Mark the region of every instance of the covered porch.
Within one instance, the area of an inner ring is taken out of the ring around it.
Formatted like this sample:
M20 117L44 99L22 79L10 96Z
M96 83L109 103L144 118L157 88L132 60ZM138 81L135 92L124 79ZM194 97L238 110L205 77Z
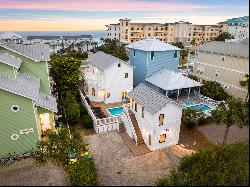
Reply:
M203 85L199 82L191 79L187 77L174 72L164 68L164 69L161 70L146 78L146 80L150 86L156 89L161 93L178 102L187 102L190 100L198 99L196 95L196 93L200 93L200 87Z

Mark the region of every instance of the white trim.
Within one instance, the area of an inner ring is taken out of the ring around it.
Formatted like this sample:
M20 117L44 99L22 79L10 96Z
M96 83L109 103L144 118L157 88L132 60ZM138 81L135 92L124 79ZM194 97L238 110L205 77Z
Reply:
M36 98L32 98L18 93L14 91L10 90L0 87L0 89L1 89L5 91L10 92L17 95L27 98L32 100L36 100Z
M20 106L18 105L12 105L11 108L12 111L15 112L15 113L20 111ZM16 110L12 109L15 107L18 109Z
M49 74L49 70L47 61L44 62L46 62L47 74L48 80L49 88L50 96L51 94L51 90L50 83Z
M38 134L38 137L41 142L41 135L39 131L38 124L38 119L39 121L38 117L37 119L36 110L38 115L38 113L37 108L34 102L35 101L32 101L33 109L35 117L37 130Z
M18 134L12 134L10 138L11 138L11 140L14 140L15 141L19 139L19 135ZM14 137L14 136L16 136ZM16 137L16 138L15 138Z
M229 68L222 67L220 66L212 65L207 63L201 62L195 60L195 63L204 65L216 68L219 68L225 70L234 72L244 74L250 74L247 72L245 72L233 69Z

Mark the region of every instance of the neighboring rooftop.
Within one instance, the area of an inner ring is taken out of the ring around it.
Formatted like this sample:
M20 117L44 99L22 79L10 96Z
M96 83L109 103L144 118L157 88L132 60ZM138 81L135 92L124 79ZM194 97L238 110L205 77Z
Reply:
M152 75L146 78L146 81L157 86L165 90L172 90L186 88L197 87L202 86L202 84L189 78L164 68L156 72Z
M55 98L54 97L45 95L40 93L40 94L36 101L35 102L36 105L46 109L51 110L54 112L57 112L57 103Z
M87 61L88 62L90 63L99 69L103 71L104 70L106 69L115 63L122 62L126 63L127 62L123 61L120 59L111 55L105 53L101 51L99 51L89 57Z
M10 55L7 53L0 53L0 62L1 62L8 65L16 68L19 69L22 63L22 60L18 58L14 57L16 56Z
M3 47L10 50L20 54L33 60L37 62L40 61L49 61L50 59L50 49L49 45L45 44L34 44L26 45L22 44L7 43L2 45L2 47Z
M136 102L137 102L149 112L153 114L157 113L159 111L164 107L173 101L168 98L168 97L156 91L142 83L141 83L128 93L128 96L136 100Z
M36 39L45 40L55 40L59 39L57 40L61 39L74 40L82 38L93 38L92 35L78 35L74 36L27 36L27 40L32 40Z
M148 39L141 40L133 43L127 46L129 48L145 51L167 51L182 50L179 48L174 46L161 41L155 38L146 38Z
M12 32L6 32L0 35L0 39L10 39L17 38L15 39L22 38L22 36Z
M230 56L234 56L238 57L249 58L249 41L247 44L247 39L246 41L239 43L235 43L219 41L214 41L203 44L195 47L196 50L201 51L207 52L220 54Z

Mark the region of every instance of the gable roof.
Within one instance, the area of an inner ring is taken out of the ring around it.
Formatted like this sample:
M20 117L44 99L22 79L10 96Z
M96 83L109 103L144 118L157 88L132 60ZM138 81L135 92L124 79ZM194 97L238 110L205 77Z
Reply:
M22 36L12 32L6 32L0 35L0 39L4 39L17 38L22 38Z
M103 71L115 63L119 62L123 62L127 64L125 61L123 61L120 59L111 55L105 53L101 51L99 51L89 57L87 61L88 62L90 63L99 69Z
M229 56L233 56L245 58L249 58L249 44L247 43L235 43L219 41L213 41L195 47L195 50L206 52L215 53Z
M15 78L5 75L0 74L0 89L14 93L31 99L35 99L39 96L40 80L34 77L27 74L21 73L16 77L18 78Z
M39 92L40 86L40 80L34 77L27 74L21 73L15 78L6 75L0 74L0 89L28 98L35 101L35 104L46 109L51 110L54 112L57 112L57 103L55 98L51 96L48 96Z
M8 65L16 68L19 69L22 63L22 60L18 58L14 57L16 56L10 55L7 53L0 53L0 62L4 63Z
M49 45L45 44L39 44L41 43L36 44L24 45L24 44L7 43L2 45L2 47L3 47L10 50L20 54L37 62L40 61L49 61L50 59L50 49Z
M165 90L171 90L178 89L195 87L202 86L202 84L189 78L179 74L173 71L164 68L156 72L150 76L146 78L146 82L147 81Z
M142 83L141 83L128 93L128 96L136 100L136 102L137 102L149 112L153 114L157 113L159 111L173 101L168 98L168 97L156 91Z
M161 41L155 38L146 38L148 39L141 40L133 43L127 46L128 48L140 50L145 51L167 51L182 50L179 48L174 46Z

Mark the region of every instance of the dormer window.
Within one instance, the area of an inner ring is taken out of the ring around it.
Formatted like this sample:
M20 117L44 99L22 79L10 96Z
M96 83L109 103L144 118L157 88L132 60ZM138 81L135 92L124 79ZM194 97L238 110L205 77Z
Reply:
M152 61L153 59L154 61L154 51L151 51L150 57Z

